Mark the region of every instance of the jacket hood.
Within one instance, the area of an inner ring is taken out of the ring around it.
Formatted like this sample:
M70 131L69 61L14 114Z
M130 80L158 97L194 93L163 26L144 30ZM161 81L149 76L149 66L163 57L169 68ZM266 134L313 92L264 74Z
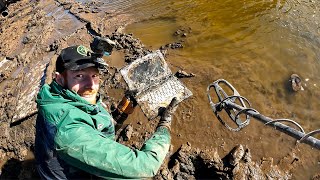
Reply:
M39 92L37 96L36 103L37 101L38 106L44 106L48 105L66 103L70 105L72 105L88 113L92 114L96 114L100 111L99 108L98 104L100 104L100 98L97 99L97 105L90 104L90 103L83 99L83 98L73 91L66 89L61 86L60 86L54 79L50 85L47 84L43 85Z

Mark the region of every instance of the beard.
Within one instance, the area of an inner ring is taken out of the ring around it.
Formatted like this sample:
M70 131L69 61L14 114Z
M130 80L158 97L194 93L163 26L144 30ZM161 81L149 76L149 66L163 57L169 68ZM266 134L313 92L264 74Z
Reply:
M89 96L96 95L97 94L97 90L93 90L92 89L88 90L85 90L77 93L81 96Z
M72 89L72 85L69 84L67 76L67 72L63 72L57 82L59 84L63 87L63 88L68 89L75 92L84 99L88 102L92 104L96 104L96 98L98 93L98 89L100 88L95 89L87 88L82 88L77 91Z
M89 89L91 90L86 90L79 92L78 91L78 95L79 95L84 99L91 104L96 104L96 100L97 94L98 93L97 90L95 90Z

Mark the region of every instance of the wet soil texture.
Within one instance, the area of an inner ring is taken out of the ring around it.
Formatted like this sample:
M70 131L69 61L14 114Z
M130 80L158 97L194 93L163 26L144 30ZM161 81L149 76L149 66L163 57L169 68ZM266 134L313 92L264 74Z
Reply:
M133 61L137 58L152 52L147 49L140 40L135 38L133 34L124 34L124 25L132 23L133 18L127 15L105 7L102 2L92 1L85 3L63 0L48 0L44 1L23 0L19 1L13 1L8 4L8 10L9 14L5 17L0 17L0 111L0 179L38 179L34 164L34 159L32 155L34 145L35 123L37 110L35 100L39 88L45 83L50 83L53 77L55 60L61 49L78 43L89 47L94 36L108 37L116 42L115 52L109 57L104 57L110 66L109 71L104 74L100 92L110 111L121 99L123 93L127 88L119 72L122 66ZM272 158L258 157L252 157L251 153L259 148L251 150L244 145L238 145L230 149L225 149L222 154L215 148L201 148L186 142L179 144L174 144L171 149L165 162L154 179L290 179L298 167L303 166L305 160L298 146L292 149L288 154L275 163ZM157 120L148 121L138 107L128 122L117 134L119 142L134 148L140 148L145 140L151 136L157 124ZM174 42L161 47L162 52L173 51L177 48L184 48L180 42ZM199 77L198 73L186 72L181 69L176 73L179 78L190 78ZM184 118L185 114L181 112L182 115L174 118ZM314 179L319 178L320 174L315 174ZM210 136L216 136L213 132ZM201 143L201 139L196 140Z

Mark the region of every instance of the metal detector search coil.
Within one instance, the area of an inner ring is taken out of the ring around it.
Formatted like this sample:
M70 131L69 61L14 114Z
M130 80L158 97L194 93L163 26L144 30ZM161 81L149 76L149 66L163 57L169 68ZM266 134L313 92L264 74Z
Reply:
M248 100L243 97L241 97L237 90L233 87L230 83L223 79L219 79L213 83L208 86L207 91L209 102L213 111L220 122L227 128L232 131L238 131L240 130L249 124L250 120L250 116L246 114L246 119L242 120L240 117L241 112L240 112L236 109L226 106L226 102L236 103L234 102L238 99L240 103L240 107L247 108L246 104L250 106L251 106ZM219 114L222 110L225 110L228 115L231 119L237 126L237 128L233 128L225 122ZM215 103L213 101L210 95L210 91L213 87L218 98L219 102ZM227 86L233 93L233 94L229 96L226 92L219 84L223 84Z

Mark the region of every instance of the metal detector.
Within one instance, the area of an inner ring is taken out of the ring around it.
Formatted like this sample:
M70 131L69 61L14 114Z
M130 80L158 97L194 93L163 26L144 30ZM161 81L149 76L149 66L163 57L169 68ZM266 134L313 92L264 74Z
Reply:
M248 125L250 121L250 117L254 117L256 119L262 122L266 125L272 126L276 129L285 133L293 137L299 141L297 142L308 144L320 150L320 140L311 136L315 134L320 133L320 129L316 130L306 133L300 125L296 122L292 120L288 119L273 119L265 116L261 114L256 110L252 108L250 102L246 98L241 96L235 88L227 81L223 79L219 79L214 82L208 86L207 91L207 95L212 109L214 113L218 119L225 127L231 131L239 131ZM228 115L233 125L231 125L222 118L221 113L224 111ZM285 121L283 122L288 122L297 126L299 130L297 130L291 127L281 123L279 123ZM210 91L213 89L215 93L211 96ZM217 98L217 102L213 102L213 96L216 100ZM240 117L243 113L246 117ZM236 128L231 127L236 125Z

